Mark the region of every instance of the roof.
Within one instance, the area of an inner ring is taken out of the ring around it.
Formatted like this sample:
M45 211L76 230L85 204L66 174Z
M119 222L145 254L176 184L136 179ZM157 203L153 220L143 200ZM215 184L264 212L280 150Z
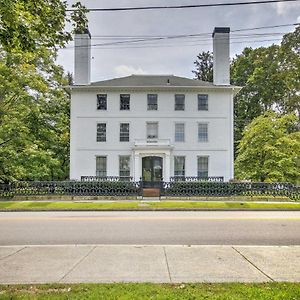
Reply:
M90 86L105 87L149 87L153 86L158 87L166 87L170 86L177 87L204 87L213 86L213 83L187 78L171 75L130 75L130 76L101 81L91 83Z

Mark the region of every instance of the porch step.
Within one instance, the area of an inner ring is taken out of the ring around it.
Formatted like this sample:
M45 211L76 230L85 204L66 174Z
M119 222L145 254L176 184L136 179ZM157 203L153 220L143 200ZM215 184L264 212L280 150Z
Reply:
M143 191L143 197L159 197L160 195L160 189L158 188L144 188Z

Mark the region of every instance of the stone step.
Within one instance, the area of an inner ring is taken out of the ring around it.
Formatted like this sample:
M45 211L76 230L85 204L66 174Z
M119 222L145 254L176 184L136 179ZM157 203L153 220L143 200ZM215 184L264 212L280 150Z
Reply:
M143 197L159 197L160 195L160 189L158 188L144 188L143 191Z

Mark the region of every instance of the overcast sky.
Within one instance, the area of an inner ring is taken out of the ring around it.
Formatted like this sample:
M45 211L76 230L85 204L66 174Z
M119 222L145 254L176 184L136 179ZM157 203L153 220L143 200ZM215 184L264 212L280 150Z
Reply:
M200 37L192 38L170 39L166 41L155 41L130 44L126 43L115 46L92 46L92 69L91 80L95 81L135 74L171 74L193 78L191 71L194 67L193 63L198 53L203 51L212 50L211 34L214 27L231 27L231 30L300 22L300 2L220 7L210 8L203 8L113 12L92 12L88 13L89 27L92 37L92 45L128 40L125 36L161 36L195 34L207 34ZM279 42L281 35L264 35L268 33L286 33L294 30L292 26L273 29L264 29L252 31L231 32L231 58L240 53L246 46L257 47ZM80 1L88 8L102 8L115 7L169 5L181 5L228 2L238 2L236 0L115 0L84 0ZM61 50L57 61L68 71L73 73L74 63L74 53L73 43L70 43L67 49ZM120 36L124 39L110 39L99 36ZM68 0L70 5L75 1ZM264 34L257 36L252 34Z

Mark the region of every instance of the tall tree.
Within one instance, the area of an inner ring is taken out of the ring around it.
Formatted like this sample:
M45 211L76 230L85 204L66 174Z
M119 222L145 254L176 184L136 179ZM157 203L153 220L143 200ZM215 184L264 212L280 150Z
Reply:
M0 0L0 135L0 180L7 181L18 179L61 179L66 177L68 166L69 94L62 88L69 83L61 67L57 66L55 62L58 48L64 47L71 38L71 33L64 30L66 22L76 21L73 26L79 31L86 27L85 9L79 4L75 4L78 9L70 18L66 16L66 2L57 0L40 0L36 1L30 0Z
M197 58L194 62L195 68L196 70L191 71L194 73L196 79L209 82L213 82L213 55L211 52L207 51L208 52L203 52L198 54Z
M268 182L276 181L298 183L300 182L300 133L298 129L297 115L293 114L282 115L274 112L267 112L264 114L254 119L246 128L238 148L238 154L235 165L236 167L236 177L242 179L250 179L255 181Z
M235 104L235 141L237 146L241 138L244 128L255 118L261 115L268 110L273 110L283 114L295 112L300 117L300 50L300 25L293 32L285 35L280 45L274 45L267 47L262 47L255 49L249 48L245 48L242 53L235 58L231 65L231 79L233 84L242 86L243 88L236 96L234 100Z

